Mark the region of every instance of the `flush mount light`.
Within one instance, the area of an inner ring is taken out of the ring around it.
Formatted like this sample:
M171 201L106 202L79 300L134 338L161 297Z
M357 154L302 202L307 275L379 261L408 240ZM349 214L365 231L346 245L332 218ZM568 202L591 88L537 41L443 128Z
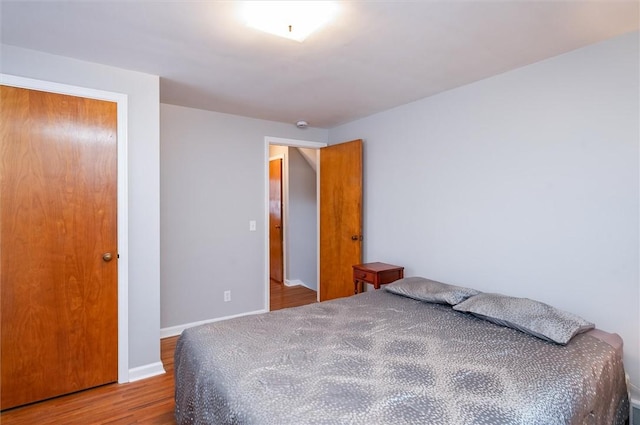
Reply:
M247 25L264 32L301 42L313 32L330 21L337 12L337 3L332 1L245 1L242 5L242 15Z

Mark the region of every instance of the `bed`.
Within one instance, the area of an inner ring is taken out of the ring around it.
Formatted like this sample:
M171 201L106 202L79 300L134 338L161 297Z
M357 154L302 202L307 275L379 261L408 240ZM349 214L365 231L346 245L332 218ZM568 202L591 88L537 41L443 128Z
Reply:
M382 290L377 290L341 299L199 326L185 330L178 340L175 353L176 419L178 424L406 424L463 425L538 424L623 425L627 419L629 408L621 355L621 341L617 335L595 330L577 334L565 345L547 341L510 327L497 325L470 313L454 310L451 305L422 301Z

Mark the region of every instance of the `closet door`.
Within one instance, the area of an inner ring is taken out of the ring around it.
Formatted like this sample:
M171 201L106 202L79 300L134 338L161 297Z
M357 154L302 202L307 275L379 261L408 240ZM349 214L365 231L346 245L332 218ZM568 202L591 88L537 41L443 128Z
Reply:
M116 103L4 86L0 86L0 168L1 346L0 408L4 409L108 383L117 381L117 240L116 236L117 166L117 107Z

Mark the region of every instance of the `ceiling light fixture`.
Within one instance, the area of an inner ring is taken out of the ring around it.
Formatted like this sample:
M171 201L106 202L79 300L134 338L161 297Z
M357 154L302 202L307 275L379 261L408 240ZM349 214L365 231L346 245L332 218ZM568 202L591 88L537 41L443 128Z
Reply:
M333 1L245 1L242 5L242 15L247 25L254 28L271 34L301 42L317 29L326 24L336 15L338 8L337 3Z

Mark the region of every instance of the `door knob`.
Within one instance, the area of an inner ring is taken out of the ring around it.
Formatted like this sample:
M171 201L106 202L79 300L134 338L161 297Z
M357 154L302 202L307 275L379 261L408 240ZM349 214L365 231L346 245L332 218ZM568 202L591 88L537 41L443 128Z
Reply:
M112 254L108 252L106 254L105 252L102 256L103 261L108 262L112 260Z
M276 230L277 229L280 229L281 227L281 225L275 225Z
M351 238L351 240L356 241L359 239L358 235L352 235Z

